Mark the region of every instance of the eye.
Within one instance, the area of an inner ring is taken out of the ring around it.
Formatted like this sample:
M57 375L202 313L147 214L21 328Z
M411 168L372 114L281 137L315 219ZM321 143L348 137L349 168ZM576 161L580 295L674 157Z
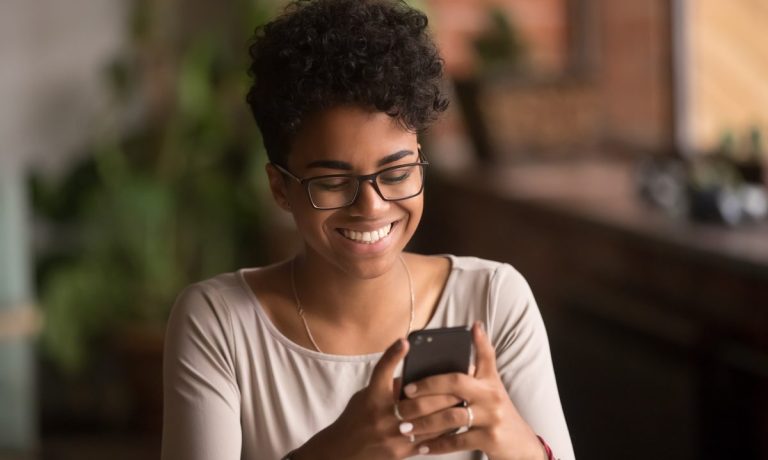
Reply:
M406 180L410 177L412 168L403 168L389 171L380 175L380 180L383 185L392 185L400 183Z
M326 178L314 180L312 184L313 187L321 191L327 191L331 192L336 191L343 191L349 188L351 181L351 179L347 177L335 177L331 178Z

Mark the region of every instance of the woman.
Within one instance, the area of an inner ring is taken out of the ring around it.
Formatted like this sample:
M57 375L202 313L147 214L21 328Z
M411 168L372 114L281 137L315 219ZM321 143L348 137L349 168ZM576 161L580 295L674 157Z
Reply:
M163 459L398 459L412 456L445 454L440 458L546 459L550 445L558 459L574 458L557 391L545 330L537 307L525 279L509 265L473 258L419 255L403 252L422 218L425 159L416 137L448 106L440 90L442 62L426 30L426 16L395 0L320 0L294 2L283 15L259 30L251 49L253 83L248 98L271 162L265 168L276 204L291 214L304 241L303 250L292 259L266 267L239 270L191 286L181 294L170 317L166 342ZM470 374L448 374L427 378L405 388L407 399L395 402L400 362L408 352L407 333L418 329L471 324L477 360Z

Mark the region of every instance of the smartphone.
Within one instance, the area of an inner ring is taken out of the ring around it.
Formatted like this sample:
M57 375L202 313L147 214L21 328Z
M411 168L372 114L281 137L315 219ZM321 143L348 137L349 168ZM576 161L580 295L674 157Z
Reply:
M472 338L471 329L468 325L458 327L452 327L420 330L410 333L408 337L410 347L404 361L400 394L400 399L405 399L403 389L407 384L434 375L457 372L468 373L473 354Z

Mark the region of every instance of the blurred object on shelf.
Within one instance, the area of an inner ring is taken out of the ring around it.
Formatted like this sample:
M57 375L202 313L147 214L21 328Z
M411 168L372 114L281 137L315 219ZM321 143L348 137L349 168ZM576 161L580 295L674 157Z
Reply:
M532 158L554 159L574 156L599 149L611 152L628 152L668 150L675 145L673 91L671 75L673 70L670 34L671 19L668 5L656 2L577 2L541 10L537 20L526 14L507 15L503 22L492 18L484 33L474 34L475 62L472 72L453 74L467 135L472 141L477 159L487 163L515 162ZM533 22L540 26L543 21L559 32L551 37L554 43L559 36L568 36L562 47L561 65L543 68L533 59L543 48L528 32ZM494 10L485 10L488 17L494 18Z
M500 162L547 156L570 157L595 148L600 134L595 91L590 85L568 78L558 78L547 80L531 80L507 78L501 78L486 82L484 90L479 97L480 104L483 108L486 126L492 147L492 160Z
M644 158L637 167L636 182L641 198L673 215L687 217L695 221L724 223L728 225L735 225L764 220L768 215L768 185L765 181L765 159L761 144L761 132L755 128L749 131L747 147L737 149L732 132L723 136L720 147L714 152L684 158L676 155Z
M483 96L487 80L502 75L506 77L519 77L526 73L525 56L525 46L513 22L505 13L498 9L491 8L487 12L491 25L473 41L475 53L480 62L477 72L456 78L454 82L455 93L462 111L464 121L469 135L473 142L477 158L483 161L493 160L493 146L488 125L488 117Z
M758 127L754 127L749 130L747 141L747 145L744 149L737 166L743 178L746 183L768 186L768 176L766 176L766 170L768 170L766 166L766 158L762 140L762 133Z
M453 79L463 79L475 74L485 65L479 53L485 53L484 45L477 46L478 36L481 42L493 42L494 54L498 51L499 38L507 41L504 23L515 24L514 34L526 48L526 64L535 74L550 75L558 74L569 66L572 33L571 14L572 1L568 0L500 0L424 0L416 3L417 7L424 6L430 20L431 29L445 61L446 76ZM506 47L510 42L500 45Z
M641 198L676 217L686 217L689 207L688 198L685 185L687 181L687 169L683 160L676 157L661 157L648 156L641 159L635 171L635 181Z
M488 12L490 26L474 40L473 45L479 60L479 73L492 73L501 71L506 72L520 73L527 72L525 68L528 64L527 53L527 46L523 40L510 15L498 8L491 8Z

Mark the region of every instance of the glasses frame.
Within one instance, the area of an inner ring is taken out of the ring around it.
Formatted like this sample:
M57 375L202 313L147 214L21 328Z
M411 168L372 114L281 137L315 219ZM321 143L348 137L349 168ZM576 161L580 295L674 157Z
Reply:
M286 176L296 181L303 187L310 202L315 209L322 210L332 210L345 208L353 205L359 196L361 187L363 182L369 182L382 200L390 202L400 201L412 198L419 195L423 192L425 180L425 167L430 164L423 155L420 148L418 149L419 161L411 163L397 165L385 168L374 173L365 175L341 174L322 175L305 178L300 178L281 165L272 162L273 166ZM357 180L357 187L354 195L349 202L341 206L327 207L318 206L313 200L309 188L309 183L313 180L335 178L341 178L339 177L349 178ZM384 173L408 166L420 166L422 170L422 179L421 186L417 192L407 197L392 199L385 198L379 188L377 181L378 176Z

